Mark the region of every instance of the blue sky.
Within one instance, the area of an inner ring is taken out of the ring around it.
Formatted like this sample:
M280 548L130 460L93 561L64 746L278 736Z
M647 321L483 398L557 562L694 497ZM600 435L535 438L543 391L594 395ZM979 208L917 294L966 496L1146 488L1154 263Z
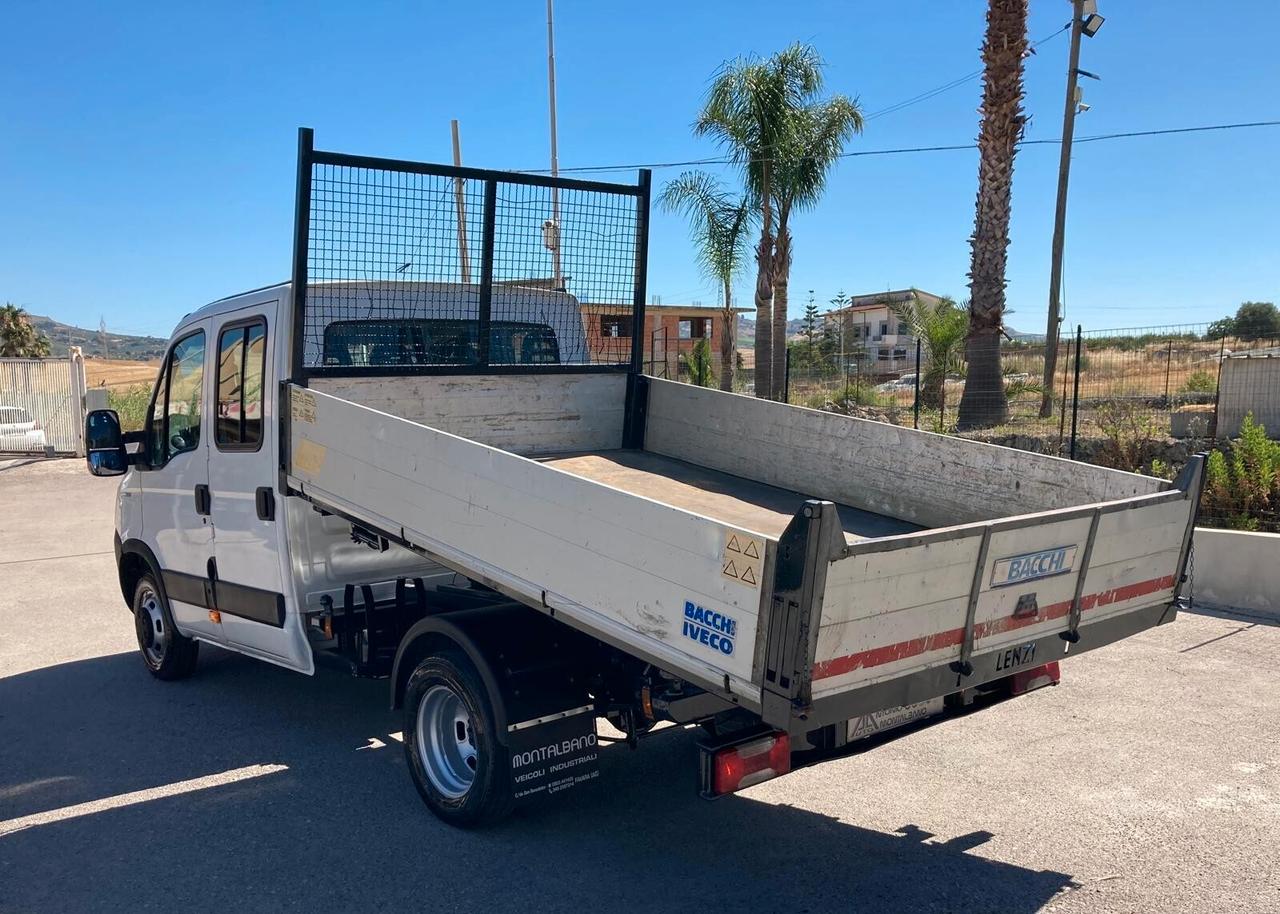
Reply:
M165 335L183 313L208 300L288 276L296 127L313 126L319 148L438 161L450 159L449 118L460 118L466 164L496 168L546 168L545 8L541 0L485 3L9 4L0 63L0 297L68 322ZM866 113L877 111L977 69L985 5L977 0L767 3L745 0L627 3L560 0L556 8L561 166L664 162L715 154L688 130L712 73L724 59L745 53L766 54L796 39L814 43L828 60L829 89L857 96ZM1216 319L1247 299L1280 300L1280 127L1078 145L1073 160L1066 262L1067 320L1091 328L1178 324ZM1091 110L1077 120L1077 135L1280 118L1279 6L1269 2L1207 3L1098 0L1107 24L1083 49L1081 65L1104 79L1083 82ZM912 286L964 298L976 183L975 151L850 158L838 166L822 204L796 219L792 313L798 316L806 298ZM1024 148L1017 157L1009 270L1010 326L1043 330L1058 153L1048 145ZM981 83L976 79L920 104L870 120L851 150L972 142L976 135ZM658 213L652 224L649 288L667 303L715 300L714 288L698 274L681 221ZM1063 33L1028 60L1027 103L1031 138L1056 138L1060 131L1067 38ZM1031 37L1050 35L1070 19L1066 0L1031 0ZM657 187L679 171L656 170ZM737 284L747 301L750 277Z

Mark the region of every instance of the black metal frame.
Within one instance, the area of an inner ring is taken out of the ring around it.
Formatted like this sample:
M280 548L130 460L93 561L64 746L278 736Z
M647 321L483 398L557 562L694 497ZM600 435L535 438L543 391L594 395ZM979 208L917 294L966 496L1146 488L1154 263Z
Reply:
M305 387L311 377L507 374L533 374L623 372L636 376L642 373L645 307L651 177L649 169L641 169L635 185L427 163L316 150L312 128L299 128L292 280L293 310L290 382ZM480 288L478 346L480 357L476 364L428 366L306 366L304 332L306 313L313 167L323 165L394 171L484 182L484 208ZM624 195L636 199L635 269L632 309L633 333L629 363L553 365L488 365L489 329L492 297L497 189L499 183Z

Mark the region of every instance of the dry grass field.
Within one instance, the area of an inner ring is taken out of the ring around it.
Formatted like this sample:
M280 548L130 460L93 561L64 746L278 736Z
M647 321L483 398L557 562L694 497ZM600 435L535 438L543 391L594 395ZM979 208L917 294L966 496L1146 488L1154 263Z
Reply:
M117 388L143 384L149 387L154 384L160 365L160 360L147 361L112 360L85 358L86 382L89 388L102 387Z

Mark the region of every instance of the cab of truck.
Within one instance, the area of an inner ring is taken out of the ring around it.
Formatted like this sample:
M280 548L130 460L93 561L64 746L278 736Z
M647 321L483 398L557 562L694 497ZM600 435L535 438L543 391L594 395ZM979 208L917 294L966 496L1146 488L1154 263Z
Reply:
M314 672L317 632L308 633L307 614L343 604L349 587L369 582L373 600L390 600L396 579L443 580L453 575L416 553L378 539L372 543L354 538L350 521L280 495L279 390L291 350L292 285L283 283L217 301L186 316L175 329L155 384L143 428L120 436L128 445L125 459L99 447L120 432L109 416L95 413L88 425L92 473L120 476L115 538L122 596L134 611L140 648L149 667L159 675L177 674L194 666L199 641L219 645L304 673ZM474 286L418 283L349 283L314 287L312 297L328 296L337 318L314 335L325 365L336 367L442 365L467 366L478 349L474 322L463 319L479 305ZM490 359L511 364L556 364L586 359L586 336L578 300L564 292L508 287L493 294Z

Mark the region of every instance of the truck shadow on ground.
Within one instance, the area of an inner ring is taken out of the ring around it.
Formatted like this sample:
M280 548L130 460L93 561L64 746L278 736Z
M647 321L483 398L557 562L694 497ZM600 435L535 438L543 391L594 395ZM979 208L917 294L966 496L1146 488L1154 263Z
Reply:
M694 735L677 729L657 734L634 753L621 744L603 749L600 783L483 832L460 832L438 823L421 805L404 769L401 746L389 736L401 729L400 714L387 710L386 685L323 673L311 679L208 648L194 679L172 685L152 680L134 654L118 654L41 669L0 680L0 904L6 910L444 910L721 909L740 904L754 910L980 911L1033 912L1073 882L1069 875L992 861L967 852L992 836L984 831L940 842L908 822L893 834L864 828L825 815L736 796L708 804L693 796ZM288 766L269 774L65 818L12 831L17 819L257 765ZM874 785L850 785L851 798Z

